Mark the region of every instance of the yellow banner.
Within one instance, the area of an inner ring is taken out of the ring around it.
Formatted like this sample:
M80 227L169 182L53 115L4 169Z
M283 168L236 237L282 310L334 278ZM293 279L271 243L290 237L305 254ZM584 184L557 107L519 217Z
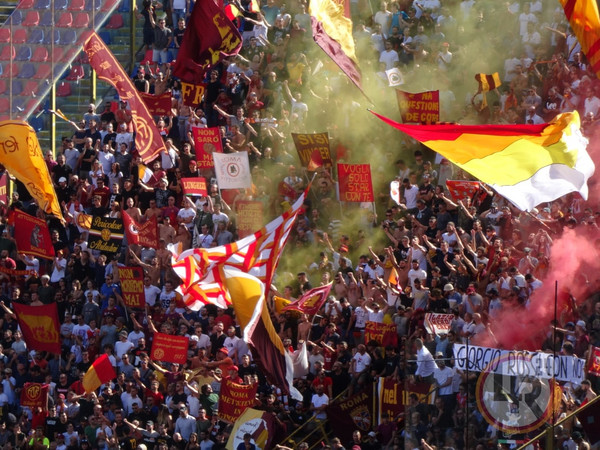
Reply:
M1 121L0 126L0 164L4 165L9 172L25 185L27 189L37 203L46 213L56 215L62 222L63 218L56 194L35 132L26 122L18 121Z

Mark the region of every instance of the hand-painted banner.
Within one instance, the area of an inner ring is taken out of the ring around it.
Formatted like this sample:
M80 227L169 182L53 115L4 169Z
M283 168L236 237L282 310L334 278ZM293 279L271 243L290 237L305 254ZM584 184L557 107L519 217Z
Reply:
M6 173L6 171L0 178L0 202L3 202L4 204L8 204L8 182L7 184L8 177Z
M404 412L406 406L410 405L409 398L410 394L416 394L420 403L434 404L435 391L430 392L430 383L412 383L399 384L394 379L379 377L377 385L377 390L379 399L378 422L381 423L383 414L386 413L390 416L390 421L394 422L398 416Z
M91 66L96 72L98 77L112 85L116 90L121 100L129 103L133 122L136 133L135 142L136 149L144 163L149 163L162 151L166 152L162 137L145 103L129 77L111 51L97 34L93 30L84 45L84 50L88 57Z
M166 116L170 115L171 111L171 92L166 92L160 95L156 95L140 92L139 93L149 111L152 116Z
M286 437L284 426L279 424L276 417L270 412L247 408L235 423L229 437L226 448L228 450L237 450L240 446L244 444L244 437L247 433L251 435L251 441L259 449L268 449L275 448L275 443L280 442Z
M220 189L239 189L250 188L252 184L249 162L248 153L244 152L237 152L239 153L227 154L213 153L213 157L215 165L215 171L218 184Z
M235 383L229 379L224 379L221 385L218 408L219 414L219 419L229 423L235 423L247 408L254 406L256 402L256 396L258 385L242 385Z
M89 233L88 248L109 254L116 254L119 250L123 241L124 233L124 229L123 220L118 218L108 218L94 215Z
M371 173L369 164L337 164L340 196L340 201L351 202L374 202L374 197L372 185Z
M589 357L589 361L588 372L593 375L600 376L600 348L596 347L592 347L592 351L590 353Z
M439 91L428 91L414 94L397 90L397 99L403 123L413 123L434 124L439 121Z
M205 178L201 177L197 177L193 178L181 178L182 187L185 195L192 196L207 196L207 189L206 182Z
M40 306L30 306L12 302L12 306L18 319L19 325L23 334L24 341L26 342L28 349L43 351L47 351L56 354L60 354L61 350L60 337L59 333L60 325L58 318L58 312L56 303Z
M429 333L439 335L443 334L447 334L450 330L452 321L454 320L454 314L426 313L425 316L424 326Z
M48 405L47 404L49 388L48 384L35 383L31 382L27 382L22 388L20 398L20 405L23 407L29 407L33 411L38 407L45 411L46 411Z
M150 356L152 360L176 363L181 365L186 363L188 356L187 352L188 348L189 338L187 337L169 335L161 333L155 333L153 339L152 347Z
M30 276L38 273L34 270L21 270L11 269L4 267L0 266L0 272L3 273L9 274L13 276Z
M15 177L24 184L26 188L39 206L48 214L52 214L63 221L62 211L55 192L48 168L44 160L42 151L35 131L28 123L19 121L1 121L0 126L0 145L3 150L0 154L0 163Z
M154 248L158 248L159 239L158 234L158 224L156 216L152 216L149 220L141 224L137 222L125 211L123 211L122 218L125 232L128 244L137 244L145 247Z
M296 147L302 166L308 168L312 159L314 165L320 161L324 167L332 167L332 161L330 152L329 137L327 132L323 133L307 134L302 134L292 133L292 137Z
M212 155L214 152L223 153L220 131L218 127L202 128L194 127L192 130L193 134L198 168L202 169L207 168L214 168L214 161Z
M119 267L118 270L122 297L124 302L128 307L139 308L144 308L145 304L145 295L143 281L143 269L140 267Z
M253 233L262 228L264 219L263 203L259 201L241 201L236 203L236 223L238 232L238 236L240 239Z
M18 251L25 254L34 255L41 258L52 259L55 254L47 224L44 220L27 214L17 208L14 212L14 220L15 226L14 231L14 235Z
M555 355L551 353L533 352L522 350L505 350L461 344L454 344L453 348L456 367L461 370L467 370L480 372L485 371L511 376L529 376L539 378L550 379L554 377L559 381L570 382L579 385L585 378L585 372L586 360L572 356L560 355ZM507 360L506 364L499 364L500 357Z
M367 321L365 328L365 342L368 342L372 340L376 341L384 347L390 345L396 347L398 344L398 336L396 326L395 324L386 324L369 321Z
M479 196L479 200L483 200L488 194L482 189L479 181L459 180L447 180L446 185L448 189L450 194L455 201L462 200L469 197L472 201Z
M192 107L196 107L200 105L202 101L205 91L205 84L194 84L183 82L181 82L181 93L182 101L184 105Z

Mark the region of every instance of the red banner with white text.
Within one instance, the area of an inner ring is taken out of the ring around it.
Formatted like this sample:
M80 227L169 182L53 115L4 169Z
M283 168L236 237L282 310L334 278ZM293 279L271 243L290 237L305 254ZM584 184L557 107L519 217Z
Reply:
M214 161L212 155L215 152L222 153L223 151L219 127L203 128L194 127L192 130L194 139L197 162L197 167L201 169L206 168L214 168Z
M189 338L187 337L177 336L160 333L155 333L153 339L151 353L151 360L175 363L182 365L187 361L188 356L187 352L188 348Z

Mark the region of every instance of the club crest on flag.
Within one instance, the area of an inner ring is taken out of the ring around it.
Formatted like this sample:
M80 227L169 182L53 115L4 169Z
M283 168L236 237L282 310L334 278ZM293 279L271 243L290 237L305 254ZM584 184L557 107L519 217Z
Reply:
M362 405L352 410L350 414L354 423L360 430L365 431L370 430L371 426L371 414L369 410L366 405Z
M404 84L404 81L402 73L399 68L393 68L385 71L388 79L389 86L392 87L402 85Z

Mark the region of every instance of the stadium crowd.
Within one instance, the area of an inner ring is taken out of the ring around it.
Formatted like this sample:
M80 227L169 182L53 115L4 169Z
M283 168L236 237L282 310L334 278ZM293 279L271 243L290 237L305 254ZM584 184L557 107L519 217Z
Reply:
M24 277L1 273L2 337L0 344L0 447L43 449L224 449L232 426L218 419L220 381L227 376L244 384L259 383L256 408L271 412L289 433L311 418L327 421L326 407L335 397L354 394L381 377L430 382L438 394L434 406L412 396L403 416L387 417L370 433L355 431L352 442L330 441L331 449L426 448L491 448L498 435L485 421L475 405L476 374L461 373L453 364L453 346L490 333L503 310L527 313L533 293L543 285L552 266L552 244L568 227L588 237L592 248L598 249L597 205L571 194L525 214L484 186L475 197L456 200L449 195L445 181L469 178L444 159L392 133L373 182L377 199L373 205L341 205L336 197L336 176L331 168L320 167L294 229L270 294L294 301L312 287L333 282L332 294L316 317L279 311L271 301L272 321L289 352L308 345L309 374L294 381L304 400L295 401L270 384L242 339L233 311L207 305L199 311L190 311L175 288L181 283L172 269L168 245L180 243L183 249L215 247L236 241L236 205L243 200L262 201L266 217L277 217L308 185L308 175L294 154L290 131L306 132L312 122L332 130L332 142L345 130L332 110L323 115L320 102L332 101L341 82L334 74L324 83L313 62L316 58L306 1L266 1L257 12L250 2L239 5L246 12L238 19L244 40L240 55L220 62L208 72L203 103L197 109L183 105L181 83L173 77L169 63L176 57L193 3L179 0L162 4L145 0L139 9L145 49L152 51L152 61L135 68L134 81L137 90L155 94L172 92L172 114L156 119L167 148L151 166L152 176L145 182L140 179L132 119L125 101L100 112L91 104L57 154L44 154L68 225L48 217L56 258L50 262L19 253L8 218L11 208L42 215L21 183L1 212L0 263L4 268L34 270L36 274ZM350 1L357 52L368 90L390 92L385 71L397 67L408 74L427 66L443 79L469 56L461 52L461 27L497 22L513 30L519 45L507 48L501 89L488 93L485 107L481 93L470 93L464 103L448 88L441 89L442 118L483 123L544 123L560 112L580 110L585 133L592 137L600 104L596 75L591 72L561 10L544 11L541 0L498 4L429 0L368 2ZM551 333L538 336L541 350L586 357L590 345L600 346L600 285L597 273L581 273L578 282L589 283L588 293L559 314L557 339ZM80 213L119 218L124 210L139 223L157 217L160 242L157 249L124 244L117 255L103 255L87 248L87 231L77 219ZM220 126L224 152L248 152L252 168L252 190L220 191L213 169L198 168L191 129ZM11 305L16 302L31 305L58 303L62 355L31 351L21 337ZM155 330L190 337L187 365L165 364L148 358ZM120 295L118 266L140 265L144 270L145 310L126 308ZM86 395L80 381L94 360L106 352L118 378ZM580 385L565 387L561 413L565 414L597 395L598 379L593 376ZM21 390L28 381L50 384L48 411L28 409L19 404ZM363 339L366 321L396 324L399 345L385 348ZM561 449L590 448L574 420L565 425L555 437ZM448 334L430 335L423 325L424 312L455 314ZM210 191L206 198L184 197L181 177L205 176ZM401 182L400 205L390 200L389 183L394 180ZM334 161L360 157L333 145ZM395 268L398 282L389 281Z

